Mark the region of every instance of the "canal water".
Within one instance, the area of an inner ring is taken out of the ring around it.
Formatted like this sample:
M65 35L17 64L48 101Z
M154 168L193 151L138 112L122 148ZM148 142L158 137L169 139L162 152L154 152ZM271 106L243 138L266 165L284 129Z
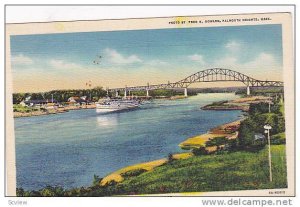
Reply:
M238 119L241 114L241 111L204 111L199 108L214 101L229 100L238 97L233 94L216 93L212 94L203 94L179 100L156 100L151 103L143 105L140 109L126 112L106 114L97 114L95 109L77 110L61 114L33 117L15 118L16 156L17 180L17 187L21 187L27 190L37 190L48 185L68 188L84 186L88 186L92 184L94 174L102 177L120 168L137 163L149 161L166 157L170 153L184 152L178 147L179 143L190 137L206 132L215 126Z

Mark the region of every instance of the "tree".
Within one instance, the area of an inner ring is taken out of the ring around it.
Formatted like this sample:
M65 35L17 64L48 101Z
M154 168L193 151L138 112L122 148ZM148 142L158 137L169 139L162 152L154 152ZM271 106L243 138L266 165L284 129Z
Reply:
M215 137L213 138L208 141L207 141L205 145L208 146L215 146L220 147L218 146L225 145L228 141L229 140L225 137Z
M169 153L168 156L168 161L166 162L170 163L174 161L174 159L173 154Z
M199 147L201 148L196 148L192 149L192 153L197 156L202 155L207 155L208 153L208 152L205 147Z
M98 186L102 180L104 178L100 178L98 175L94 174L93 181L93 185L91 186Z
M23 197L25 194L25 192L23 188L17 188L16 191L16 195L19 197Z
M252 120L248 118L248 119L245 120L241 122L239 130L238 141L238 145L243 148L250 147L253 143L255 138L254 135L255 134L254 130L255 124Z

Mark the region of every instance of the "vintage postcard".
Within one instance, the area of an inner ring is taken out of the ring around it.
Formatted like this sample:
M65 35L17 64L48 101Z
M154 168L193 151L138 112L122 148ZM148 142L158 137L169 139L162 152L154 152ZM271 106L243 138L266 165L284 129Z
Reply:
M6 195L11 196L213 196L294 196L295 161L294 104L294 66L292 17L290 13L263 13L253 14L206 16L190 16L158 18L35 23L6 24Z

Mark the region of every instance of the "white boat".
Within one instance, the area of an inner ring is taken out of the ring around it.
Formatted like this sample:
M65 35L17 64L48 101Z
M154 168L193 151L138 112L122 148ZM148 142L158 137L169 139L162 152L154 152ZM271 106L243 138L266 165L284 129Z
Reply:
M139 105L140 104L136 101L132 100L112 99L107 98L96 103L96 112L99 113L106 113L120 111L128 110L137 108Z

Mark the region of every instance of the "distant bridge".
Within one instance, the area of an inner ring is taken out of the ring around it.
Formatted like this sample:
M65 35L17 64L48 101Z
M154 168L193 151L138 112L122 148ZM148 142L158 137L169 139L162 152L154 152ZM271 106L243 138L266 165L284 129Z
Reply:
M164 84L160 84L140 86L131 86L129 87L108 89L108 92L115 92L117 96L119 91L124 91L124 96L126 97L128 91L146 91L149 97L149 90L162 89L170 89L183 88L185 96L187 96L187 89L192 83L205 82L214 82L229 81L233 81L237 82L238 81L244 83L247 87L247 95L250 95L250 87L283 87L283 81L268 81L258 80L236 71L228 69L218 68L214 68L212 69L207 69L193 74L177 82L171 83L169 82Z

